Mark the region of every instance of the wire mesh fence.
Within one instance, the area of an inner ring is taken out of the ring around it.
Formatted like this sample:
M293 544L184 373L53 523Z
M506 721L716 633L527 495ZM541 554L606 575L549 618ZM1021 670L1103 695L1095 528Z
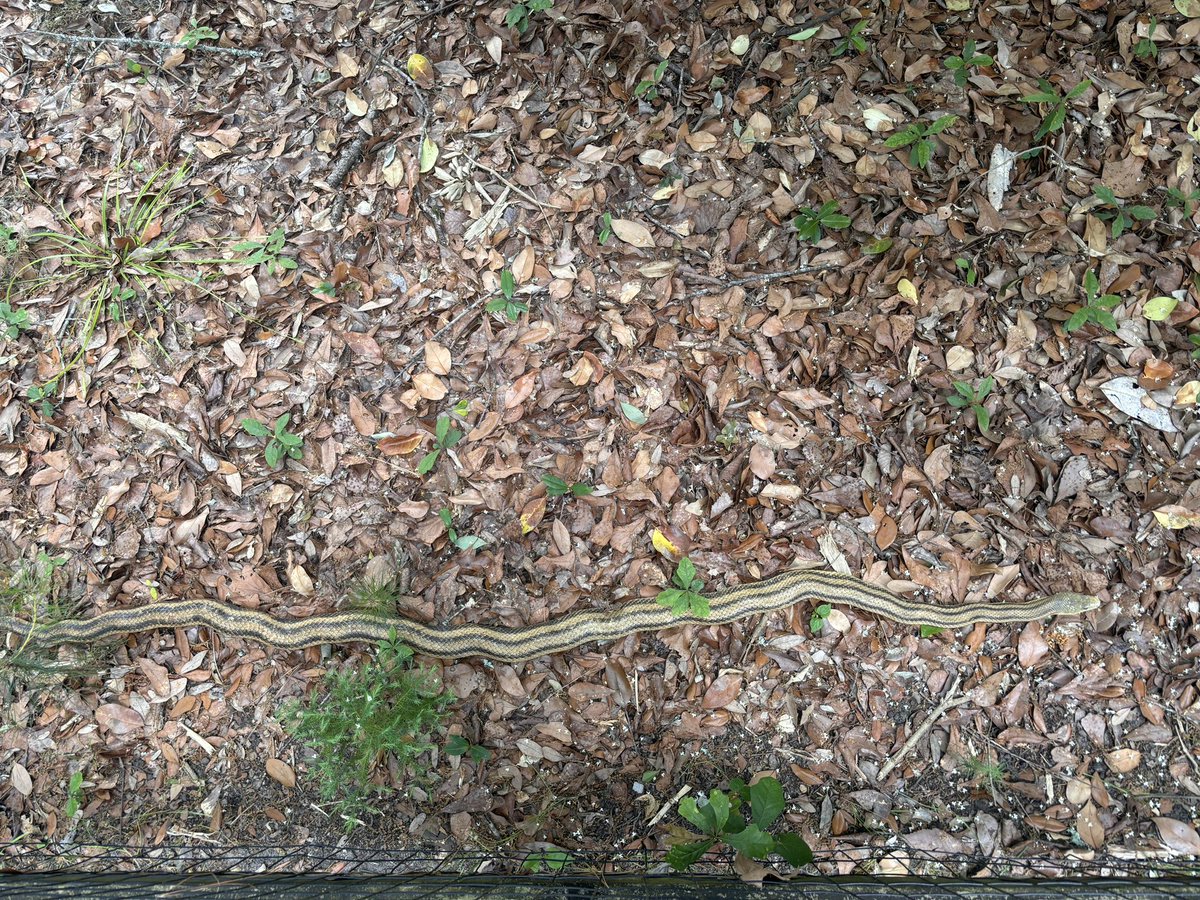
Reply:
M849 897L882 898L935 897L987 900L1015 897L1088 899L1200 897L1200 865L1193 860L1131 853L1126 856L1082 854L995 857L931 852L884 844L817 853L813 864L783 879L741 880L726 857L707 860L700 871L675 874L656 853L569 853L554 855L525 852L480 853L383 850L360 846L220 846L200 842L143 848L88 845L57 847L14 844L0 846L0 895L13 898L155 896L357 898L381 896L441 900L585 898L650 898Z

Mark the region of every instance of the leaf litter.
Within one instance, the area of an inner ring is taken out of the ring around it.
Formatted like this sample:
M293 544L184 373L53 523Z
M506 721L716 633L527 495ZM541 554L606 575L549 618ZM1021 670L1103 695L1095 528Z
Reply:
M1104 606L1081 621L927 634L847 610L832 620L803 609L724 627L688 627L512 666L458 659L439 666L457 701L446 727L492 756L430 754L434 779L412 784L384 763L376 777L405 786L371 825L374 845L663 849L668 831L647 826L686 783L710 790L755 772L784 781L787 825L821 849L859 848L902 836L902 847L997 855L1195 854L1200 781L1195 667L1197 566L1197 195L1191 89L1200 21L1173 7L1113 14L1086 2L1036 9L876 4L815 17L797 5L713 0L676 7L561 1L508 22L509 6L383 4L361 14L333 2L206 7L194 26L181 11L89 17L10 0L2 30L16 65L1 69L0 165L5 171L5 274L38 253L21 235L70 220L98 240L104 187L117 158L151 170L191 160L183 239L215 242L205 278L100 319L78 364L39 409L26 394L63 367L72 300L51 266L36 290L9 299L30 315L0 345L10 377L0 388L2 546L13 565L42 549L69 557L61 572L87 612L193 594L293 617L331 610L367 565L403 574L402 614L423 620L525 624L670 588L678 551L710 589L766 576L794 564L841 565L875 583L949 603L1076 589L1099 594ZM87 676L6 700L0 743L0 834L149 844L200 830L221 841L297 843L341 833L306 777L306 758L276 718L284 702L319 691L326 670L361 663L369 647L287 653L195 629L113 642ZM264 461L262 440L241 425L283 418L302 443ZM948 398L991 377L980 415L961 416ZM120 33L181 46L75 41ZM82 805L69 817L68 782L81 771ZM899 850L882 867L903 874L918 864ZM931 715L960 681L966 699ZM1120 302L1081 315L1094 293ZM593 491L550 497L558 483Z

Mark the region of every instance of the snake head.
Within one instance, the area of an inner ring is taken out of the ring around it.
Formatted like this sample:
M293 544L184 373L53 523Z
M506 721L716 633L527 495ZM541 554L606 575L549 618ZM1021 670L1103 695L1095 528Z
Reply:
M1070 592L1061 592L1050 596L1050 600L1054 601L1055 615L1068 615L1081 614L1101 607L1101 599L1094 595Z

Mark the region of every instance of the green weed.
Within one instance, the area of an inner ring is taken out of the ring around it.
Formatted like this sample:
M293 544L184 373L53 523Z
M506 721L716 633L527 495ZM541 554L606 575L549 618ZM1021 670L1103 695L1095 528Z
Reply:
M297 460L303 459L303 438L299 435L289 432L287 428L291 417L291 413L285 413L279 417L271 428L262 422L252 418L243 418L241 428L250 435L267 440L264 451L264 457L270 468L276 468L288 457Z
M464 433L453 427L451 419L447 416L439 416L436 423L435 432L434 448L426 454L419 462L416 470L418 474L425 475L434 468L442 451L449 449L459 442Z
M234 251L250 254L242 262L249 265L265 264L269 275L273 276L277 273L296 269L298 265L295 259L281 255L286 243L286 235L283 227L277 227L263 240L246 240L234 245Z
M777 779L766 776L750 786L740 779L731 780L729 794L715 790L699 800L689 796L680 801L680 813L687 821L700 830L702 836L690 835L694 839L676 843L668 853L666 860L676 871L686 871L715 845L723 841L742 855L759 861L777 852L794 867L806 865L813 860L812 850L798 834L785 833L776 837L767 831L786 809L782 787ZM749 822L742 811L743 804L750 804Z
M515 28L521 36L530 29L532 16L536 13L551 9L554 5L553 0L524 0L524 2L515 4L507 11L505 22L507 26Z
M453 735L448 738L444 747L445 753L450 756L468 756L477 763L486 762L491 756L491 751L484 747L472 743L461 735Z
M1156 216L1155 210L1147 206L1134 204L1128 206L1121 200L1117 198L1112 190L1103 184L1096 184L1094 188L1094 195L1103 204L1095 209L1097 217L1104 221L1111 221L1111 234L1114 239L1119 238L1124 231L1131 229L1135 221L1152 221Z
M634 97L644 97L648 100L653 101L658 99L658 87L668 67L668 60L664 59L657 64L648 78L640 81L636 86L634 92Z
M1039 140L1052 133L1056 133L1062 130L1071 103L1083 95L1092 83L1088 80L1081 81L1064 96L1046 79L1038 78L1040 90L1022 98L1023 102L1042 105L1048 107L1041 123L1035 134L1035 139Z
M1113 332L1117 331L1118 327L1111 310L1121 303L1121 297L1113 294L1099 294L1100 288L1096 274L1089 268L1084 277L1085 304L1073 314L1064 326L1068 333L1074 332L1090 322L1094 322Z
M917 122L911 123L903 129L890 136L883 145L889 149L895 149L911 146L910 163L917 168L926 169L931 160L935 145L932 137L943 132L957 120L957 115L950 114L940 117L927 126Z
M709 600L701 595L704 585L697 575L694 564L685 556L677 565L672 581L678 587L665 589L659 592L656 599L658 604L668 607L677 615L689 615L705 619L710 613Z
M970 75L970 69L978 67L987 67L993 65L994 59L988 54L976 53L976 40L968 40L961 55L950 56L945 61L945 67L953 72L953 78L957 87L964 87Z
M984 434L988 433L990 425L990 414L984 405L984 401L994 387L994 379L991 375L981 380L977 387L962 381L952 381L956 393L947 397L947 402L954 407L971 411L974 415L980 432Z
M460 535L452 525L452 516L449 509L442 508L438 514L447 530L448 537L453 545L460 550L469 550L482 548L487 542L483 537L472 535Z
M868 48L867 40L862 35L869 23L869 19L861 19L851 27L848 34L837 43L831 53L832 58L836 58L848 53L851 48L860 53L866 53Z
M850 223L849 217L840 213L838 201L828 201L818 209L807 208L799 211L792 221L793 226L799 239L815 242L820 240L823 236L823 229L838 230L849 227Z
M377 812L373 802L395 790L392 786L375 780L377 771L389 756L401 771L421 777L425 771L419 758L433 746L429 735L442 721L454 695L444 691L431 671L412 666L412 651L393 637L380 645L376 659L351 672L328 672L322 699L287 706L280 717L295 739L315 752L311 766L321 797L344 817L347 832L353 829L364 812Z
M525 302L515 298L515 279L510 269L506 268L501 271L501 294L486 303L485 310L490 313L503 312L511 322L516 322L519 318L520 314L528 310L528 306Z
M552 498L567 496L580 497L591 495L594 490L592 486L582 482L569 483L557 476L547 473L542 476L541 480L547 489L547 495Z

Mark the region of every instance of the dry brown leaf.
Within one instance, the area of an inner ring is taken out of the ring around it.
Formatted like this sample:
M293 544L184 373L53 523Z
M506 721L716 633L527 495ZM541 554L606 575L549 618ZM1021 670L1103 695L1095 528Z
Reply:
M1050 649L1042 634L1041 622L1031 621L1023 628L1018 643L1018 659L1021 666L1028 668L1034 667L1043 661L1048 654Z
M431 372L422 372L413 377L413 386L421 397L426 400L435 401L443 399L448 394L448 389L443 381Z
M512 274L517 284L524 284L529 281L534 272L535 254L532 246L526 244L513 260L511 267Z
M98 707L95 714L98 724L104 729L115 735L122 736L138 731L144 726L144 719L142 714L130 708L117 703L107 703Z
M449 375L452 364L452 358L449 349L437 341L431 340L426 342L424 349L424 358L425 364L429 371L437 375Z
M623 241L639 248L648 249L655 246L653 238L648 228L640 223L633 220L623 219L611 219L611 230Z
M26 768L20 762L14 762L11 770L10 779L12 786L21 794L27 797L31 795L33 790L33 782Z
M294 788L296 784L296 778L293 768L286 763L276 758L269 758L266 762L265 766L267 774L275 781L287 788Z
M1142 759L1142 755L1140 751L1130 748L1122 748L1105 753L1105 759L1108 766L1114 773L1123 774L1131 772L1140 766Z
M411 453L419 447L426 437L423 433L415 432L409 434L392 436L380 439L377 445L381 453L387 456L406 455Z
M743 679L741 673L727 672L718 676L707 689L702 700L702 709L722 709L730 705L741 694Z
M1082 840L1092 849L1099 850L1104 844L1105 832L1094 804L1088 801L1076 816L1076 830Z
M1200 837L1195 828L1184 822L1168 817L1154 817L1153 819L1163 843L1169 848L1177 852L1192 855L1200 856Z
M755 476L765 481L770 479L776 470L776 463L775 454L766 447L757 443L752 445L750 452L749 463L750 468Z

